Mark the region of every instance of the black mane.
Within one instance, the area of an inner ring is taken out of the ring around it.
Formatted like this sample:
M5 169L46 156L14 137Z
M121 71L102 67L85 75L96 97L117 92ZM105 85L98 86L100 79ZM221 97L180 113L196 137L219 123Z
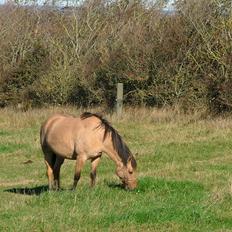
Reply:
M111 122L109 122L99 114L87 112L85 112L80 116L82 120L94 116L100 119L101 121L100 127L104 126L105 130L103 140L104 141L106 137L109 133L111 133L111 137L114 149L115 149L122 160L123 164L125 165L127 164L129 159L131 159L131 163L133 168L136 168L137 164L136 165L136 161L133 156L127 145L124 142L119 134L116 129L114 129L110 123Z

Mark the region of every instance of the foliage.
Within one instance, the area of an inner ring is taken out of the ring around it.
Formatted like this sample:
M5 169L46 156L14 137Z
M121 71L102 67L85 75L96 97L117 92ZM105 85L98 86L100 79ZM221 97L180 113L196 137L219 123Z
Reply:
M230 1L203 0L185 1L176 1L176 11L168 14L162 11L163 1L159 1L152 6L140 1L131 2L123 1L107 2L103 1L86 1L77 7L71 7L62 9L50 8L35 8L6 5L0 8L0 21L2 32L0 39L1 58L0 63L0 105L4 106L21 103L36 106L51 104L74 104L79 106L104 105L112 108L115 103L116 82L123 82L125 87L124 94L125 94L124 103L130 105L143 105L160 107L177 105L185 111L201 108L215 113L219 113L232 110L232 100L230 92L232 83L232 62L231 58L232 42L232 13L230 9Z

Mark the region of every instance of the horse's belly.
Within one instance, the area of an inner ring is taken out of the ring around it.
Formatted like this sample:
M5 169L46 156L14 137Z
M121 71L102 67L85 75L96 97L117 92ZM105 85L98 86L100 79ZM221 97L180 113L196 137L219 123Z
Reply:
M51 141L48 143L50 148L55 154L67 159L75 159L76 157L74 150L74 145L60 141Z
M73 149L67 148L69 147L59 146L55 146L51 148L53 149L51 150L53 150L55 154L68 159L74 159Z

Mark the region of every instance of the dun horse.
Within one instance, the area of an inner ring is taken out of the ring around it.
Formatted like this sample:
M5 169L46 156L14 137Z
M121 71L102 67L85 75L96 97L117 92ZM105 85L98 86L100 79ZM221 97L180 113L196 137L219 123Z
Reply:
M136 166L136 162L130 150L116 130L111 125L108 121L97 114L93 114L85 111L80 117L75 117L68 115L54 115L47 119L47 121L41 126L40 139L47 169L47 173L49 185L49 189L59 189L60 185L60 169L65 159L76 160L73 189L75 189L80 178L82 168L86 160L91 160L91 171L90 175L91 181L91 186L95 186L96 173L96 169L101 157L103 151L105 153L116 163L116 174L121 180L125 188L132 189L136 188L137 184L135 173Z

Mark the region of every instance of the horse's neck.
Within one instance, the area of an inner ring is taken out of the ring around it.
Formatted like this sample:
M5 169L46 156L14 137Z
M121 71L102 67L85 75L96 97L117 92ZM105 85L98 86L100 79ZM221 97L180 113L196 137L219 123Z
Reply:
M123 163L119 155L115 149L114 149L112 141L107 138L108 141L106 141L105 146L104 152L108 155L108 157L112 159L115 163L117 167L122 167L123 165Z

